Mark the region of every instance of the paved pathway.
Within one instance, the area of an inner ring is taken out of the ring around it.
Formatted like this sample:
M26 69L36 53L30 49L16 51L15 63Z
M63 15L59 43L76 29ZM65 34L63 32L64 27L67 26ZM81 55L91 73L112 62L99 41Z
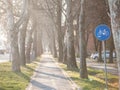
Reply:
M52 58L51 56L51 58L47 55L43 55L43 57L41 61L40 60L40 64L31 80L30 84L29 85L26 90L76 90L78 89L75 89L74 84L72 84L69 80L63 73L63 72L58 66Z
M95 61L94 61L91 59L87 59L87 66L91 68L99 70L97 69L102 70L104 71L105 68L104 63L99 63ZM107 66L107 72L113 74L114 75L118 75L118 70L116 66L116 64L112 63L114 64L109 64L105 65ZM79 58L77 58L77 62L79 62Z
M105 69L104 63L93 62L89 62L88 60L87 66L91 68L99 70L97 69L102 70L104 71ZM106 65L107 71L107 72L113 74L114 75L118 75L118 70L115 66L115 64L108 64Z

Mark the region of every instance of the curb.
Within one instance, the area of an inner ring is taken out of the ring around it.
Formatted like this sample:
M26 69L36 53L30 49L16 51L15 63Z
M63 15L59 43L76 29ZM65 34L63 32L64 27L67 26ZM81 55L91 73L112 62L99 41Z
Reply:
M77 85L69 76L58 64L58 61L57 63L53 57L53 60L57 66L58 68L59 66L59 68L67 79L68 79L69 84L70 83L73 88L73 90L82 90L82 88Z
M36 67L34 72L33 71L33 75L30 77L30 81L28 85L25 90L31 90L32 86L31 81L32 83L32 81L36 75L37 72L35 72L36 71L38 70L40 63L40 61L37 67Z

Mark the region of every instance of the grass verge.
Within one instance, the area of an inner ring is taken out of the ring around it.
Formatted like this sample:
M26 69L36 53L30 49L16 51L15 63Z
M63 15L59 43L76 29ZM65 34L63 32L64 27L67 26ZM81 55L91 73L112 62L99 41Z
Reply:
M38 66L39 61L37 60L33 62L33 63L25 65L27 66L25 67L21 67L21 72L12 72L11 69L11 63L10 62L0 63L0 90L25 90L25 89L27 86L30 80L30 78L33 74L34 70L35 70L36 66Z
M83 90L105 90L105 82L104 78L105 78L104 72L100 70L96 70L88 68L89 79L81 79L79 75L79 70L72 71L67 69L66 65L64 64L59 64L61 68L65 70L69 76L78 86L82 87ZM118 76L113 75L109 74L108 75L108 90L118 90Z

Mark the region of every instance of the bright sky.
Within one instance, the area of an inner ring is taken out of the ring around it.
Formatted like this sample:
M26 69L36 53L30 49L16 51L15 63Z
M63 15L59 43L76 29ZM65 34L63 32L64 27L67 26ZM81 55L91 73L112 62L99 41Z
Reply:
M1 28L0 29L0 46L3 46L5 44L3 43L7 41L6 37Z

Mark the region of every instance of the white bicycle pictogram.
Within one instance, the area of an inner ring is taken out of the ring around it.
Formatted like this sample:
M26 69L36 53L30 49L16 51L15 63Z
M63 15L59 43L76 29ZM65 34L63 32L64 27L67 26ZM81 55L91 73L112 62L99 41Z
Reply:
M100 28L97 34L98 37L105 37L109 36L109 33L106 29L102 30Z

